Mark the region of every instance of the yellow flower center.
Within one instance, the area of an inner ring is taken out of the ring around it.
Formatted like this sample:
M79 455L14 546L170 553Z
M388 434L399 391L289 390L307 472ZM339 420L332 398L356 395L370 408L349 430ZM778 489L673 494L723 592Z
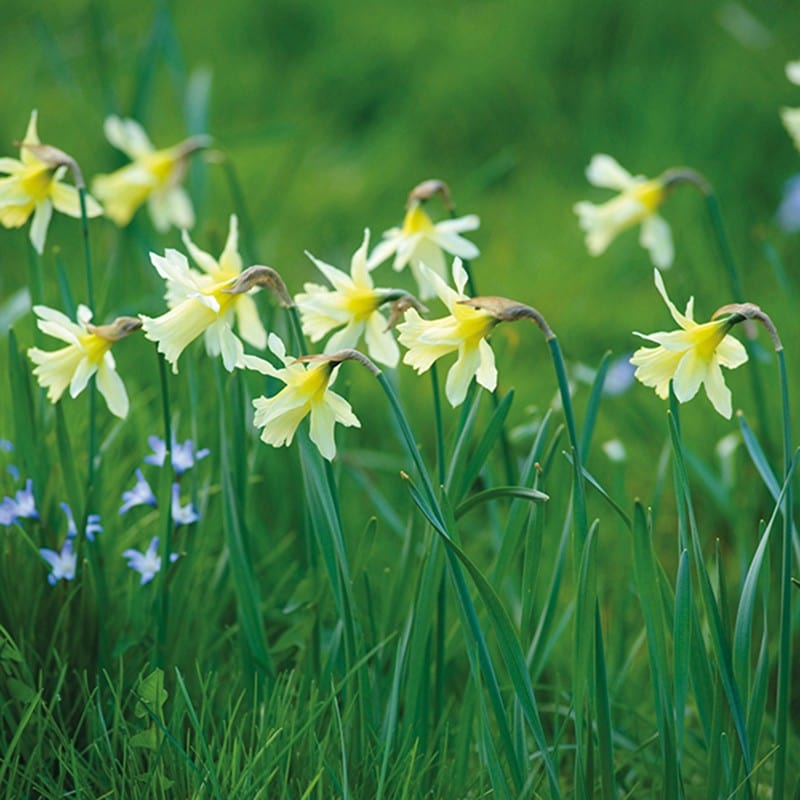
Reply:
M176 160L170 150L160 150L147 154L142 158L146 169L156 180L160 184L164 184L168 182L175 168Z
M347 293L344 304L347 311L355 321L363 321L369 318L375 311L379 305L380 299L373 290L357 288Z
M305 373L298 382L297 388L299 392L307 397L307 402L312 405L322 401L329 382L332 367L330 363L325 363L320 365L306 369Z
M711 361L718 347L726 335L729 328L726 320L717 320L697 326L692 333L695 340L694 346L698 357L704 361L709 362Z
M48 196L53 178L53 172L43 164L31 167L25 171L25 175L20 180L20 188L36 203L43 201Z
M102 360L104 356L110 349L113 343L111 340L103 338L94 333L87 333L80 337L79 339L87 357L92 363L99 364Z
M404 235L410 235L427 232L434 228L432 221L419 204L415 203L408 209L403 222L402 231Z
M664 200L665 196L663 183L656 179L652 179L634 187L633 192L636 199L644 205L650 213L655 212Z
M496 318L483 310L473 309L467 306L456 304L453 308L453 315L457 321L459 336L470 345L477 346L479 340L488 336L498 322Z

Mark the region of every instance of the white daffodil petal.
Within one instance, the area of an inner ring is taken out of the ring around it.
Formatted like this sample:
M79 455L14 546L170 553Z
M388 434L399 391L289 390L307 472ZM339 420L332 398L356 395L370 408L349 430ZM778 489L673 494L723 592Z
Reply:
M36 206L31 226L29 238L35 249L40 255L43 254L47 231L52 214L53 207L50 199L46 199Z
M670 227L663 218L658 215L654 214L647 217L642 221L640 237L640 244L648 251L655 266L661 269L667 269L672 265L674 258L674 249Z
M622 191L628 189L634 181L633 177L612 157L606 154L596 154L592 158L586 170L587 180L594 186Z
M116 371L105 359L99 366L96 379L98 390L104 398L111 413L120 418L126 418L129 410L129 400L122 379Z

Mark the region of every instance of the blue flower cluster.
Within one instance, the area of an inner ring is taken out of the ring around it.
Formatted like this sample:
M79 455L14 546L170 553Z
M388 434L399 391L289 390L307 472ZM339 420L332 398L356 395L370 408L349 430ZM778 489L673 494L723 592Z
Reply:
M151 541L147 549L143 551L132 549L125 550L122 555L128 560L128 566L140 574L140 584L145 584L151 581L161 569L162 559L158 553L159 537L155 536ZM141 468L137 468L135 472L136 481L133 487L122 494L122 504L118 513L122 515L137 506L157 507L158 501ZM170 451L170 462L175 474L179 478L199 461L208 456L210 451L206 448L195 451L194 441L190 439L180 443L173 438ZM192 502L181 506L180 495L180 485L177 481L172 484L170 513L172 521L176 527L190 525L200 520L200 513ZM165 440L153 435L148 437L148 443L152 452L144 457L144 463L158 467L163 467L167 459L167 445ZM170 564L178 558L178 553L170 553L169 558Z

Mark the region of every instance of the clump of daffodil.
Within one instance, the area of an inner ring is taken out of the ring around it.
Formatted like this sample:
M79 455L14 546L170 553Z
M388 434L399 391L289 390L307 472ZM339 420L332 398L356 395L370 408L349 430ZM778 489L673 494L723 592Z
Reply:
M455 352L459 355L447 374L445 393L452 406L458 406L464 401L468 387L473 377L487 390L494 391L497 383L497 372L493 352L486 339L500 320L486 309L472 307L464 303L470 299L463 293L468 277L460 259L456 258L453 263L452 274L456 289L451 288L437 275L422 265L422 270L440 298L450 311L448 316L434 320L425 320L413 307L406 311L405 321L398 326L399 342L408 348L402 362L411 366L420 374L426 371L441 357Z
M325 352L330 353L355 347L363 334L370 356L381 363L394 368L399 361L399 348L380 309L381 305L399 298L404 293L389 289L375 289L367 262L369 231L365 230L363 242L352 258L350 275L308 254L317 267L332 285L332 289L312 283L304 284L305 292L296 295L295 302L300 312L303 331L316 343L333 330L337 330L326 343Z
M800 150L800 108L787 108L785 107L781 109L781 117L784 125L798 150ZM800 61L793 61L786 64L786 74L788 79L796 85L800 85Z
M283 368L276 368L266 360L253 356L244 356L244 366L280 380L287 385L271 398L260 397L253 400L255 425L262 429L261 438L265 443L278 447L291 444L299 424L306 416L310 416L310 438L325 459L332 460L336 452L333 428L337 422L347 427L360 427L360 422L347 401L329 388L336 378L340 359L337 355L309 357L309 363L287 357L283 341L276 334L270 333L268 343L269 349L284 364ZM354 351L345 351L346 357L355 357Z
M77 218L81 218L81 206L78 188L61 182L68 169L81 189L83 185L81 174L77 164L70 156L55 147L41 144L37 131L37 113L34 109L31 115L25 137L20 145L20 159L0 158L0 173L9 175L0 179L0 224L7 228L22 227L33 214L29 237L38 254L43 253L47 230L54 208L62 213ZM94 217L102 214L102 209L94 199L87 195L85 199L87 216Z
M191 268L187 257L177 250L167 249L163 257L155 253L150 254L151 262L167 284L166 299L170 310L156 318L142 316L143 328L147 339L158 343L158 348L177 373L177 362L184 349L200 335L204 335L207 352L214 357L221 355L226 369L231 372L239 363L243 354L243 344L232 329L235 320L241 338L261 350L266 344L266 332L261 322L253 299L247 293L253 285L241 286L241 278L249 271L242 272L242 260L238 250L238 227L236 215L232 215L226 244L218 260L196 246L184 230L183 240L188 252L202 271Z
M397 272L409 265L418 286L420 298L424 300L436 294L435 286L419 265L423 264L445 280L448 272L443 252L465 259L474 259L480 252L474 244L461 236L462 232L476 230L481 222L475 214L434 223L423 207L423 203L435 193L441 194L447 207L452 208L448 186L441 181L429 180L421 183L410 193L402 226L389 229L383 235L383 240L374 249L368 260L369 267L373 268L394 255L393 267Z
M112 173L95 176L92 185L93 191L103 205L106 215L119 226L126 226L140 207L147 203L153 224L159 232L165 232L172 226L182 229L192 228L195 220L192 204L188 194L181 184L187 172L189 155L208 145L208 137L193 137L169 148L156 150L141 125L133 120L111 116L105 119L104 132L109 142L131 159L130 163Z
M655 282L658 291L681 330L637 335L658 345L638 349L631 358L631 363L636 366L635 377L645 385L654 388L658 396L664 399L668 397L670 380L678 402L686 402L695 396L702 384L705 388L706 395L716 410L726 418L730 418L732 412L731 393L724 381L721 367L733 369L748 361L747 353L742 343L729 334L733 325L743 320L740 314L732 314L700 324L693 320L693 297L688 301L685 314L681 314L668 297L660 272L655 270ZM725 307L733 311L740 307Z
M68 387L71 398L76 397L86 386L90 378L96 374L97 387L112 413L121 418L126 418L130 404L124 385L116 370L111 348L113 344L141 327L139 318L119 317L109 325L91 325L92 311L83 304L77 308L77 324L61 312L38 304L33 310L39 318L37 322L39 329L46 334L67 342L67 346L55 351L44 351L35 347L28 349L28 356L36 366L34 373L40 385L47 389L48 399L55 404Z
M586 171L587 180L593 185L618 191L619 195L600 205L583 201L575 204L574 211L578 215L580 227L586 232L586 243L590 254L596 256L602 254L616 237L626 229L641 223L640 244L649 252L653 264L662 269L668 268L673 263L674 251L670 228L666 222L657 212L666 197L669 186L664 177L649 180L643 176L632 176L610 156L598 153L592 159Z

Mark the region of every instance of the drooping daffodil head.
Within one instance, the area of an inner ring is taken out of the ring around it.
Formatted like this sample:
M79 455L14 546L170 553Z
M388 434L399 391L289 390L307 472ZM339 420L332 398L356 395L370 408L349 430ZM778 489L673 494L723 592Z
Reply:
M445 389L448 400L454 408L464 401L470 383L474 377L478 383L489 391L494 391L497 384L497 371L493 352L487 338L499 320L485 309L473 308L463 303L469 299L464 293L468 277L460 258L453 261L452 274L455 290L423 264L420 268L450 312L447 316L433 320L423 319L415 308L406 310L405 321L398 325L400 343L408 349L403 358L403 363L410 365L420 374L428 370L437 359L452 353L457 353L457 359L448 372Z
M308 415L310 420L310 438L325 459L332 460L336 453L334 427L336 423L349 427L360 427L360 422L345 399L330 389L338 371L338 362L322 355L314 361L304 362L287 356L284 344L276 334L270 333L268 343L269 349L282 364L283 368L276 368L270 362L255 356L244 356L244 366L280 380L286 385L275 395L268 398L263 396L253 400L255 426L262 429L261 440L275 447L290 445L301 421Z
M478 229L480 222L479 216L471 215L434 222L424 208L424 202L435 193L441 193L446 201L446 205L450 206L449 190L444 182L434 180L421 183L410 193L402 226L388 229L383 235L383 240L375 247L368 260L371 269L393 256L393 269L400 271L409 266L417 284L420 298L424 300L436 295L436 288L428 277L431 272L446 280L447 268L444 253L464 259L475 259L480 253L479 249L460 234ZM428 266L428 271L419 269L421 264Z
M204 336L207 353L213 357L221 356L226 370L231 371L238 365L244 352L242 342L233 330L234 323L242 339L262 350L266 344L266 333L250 292L256 290L234 291L234 285L242 273L242 259L238 252L238 227L236 215L232 215L226 244L220 257L216 259L195 245L184 230L183 237L184 245L200 270L191 267L185 254L173 249L166 249L164 256L150 253L151 262L166 283L166 298L169 311L156 318L142 316L145 337L158 344L158 348L177 373L177 362L184 349L200 335Z
M641 175L633 176L623 168L609 155L597 154L592 159L586 171L587 180L593 185L618 191L618 195L603 204L582 201L575 204L574 210L578 217L580 226L586 234L586 245L591 255L597 256L602 254L619 234L631 227L641 224L640 243L649 253L653 264L662 269L668 268L673 263L674 251L670 228L666 222L657 212L666 197L666 183L660 179L648 179Z
M21 227L33 216L29 237L36 251L41 254L44 250L47 231L54 208L62 213L78 219L82 216L79 189L63 182L69 170L82 189L82 177L75 160L57 148L41 143L37 131L37 113L34 109L31 115L25 136L20 145L20 159L0 158L0 173L8 176L0 179L0 224L7 228ZM87 217L95 217L102 214L102 207L88 194L84 196Z
M721 367L733 369L746 362L748 358L746 350L740 341L729 334L732 324L731 318L726 316L703 323L694 322L693 298L688 301L685 312L681 313L668 297L661 275L656 269L654 275L657 288L679 328L675 331L646 334L635 334L658 346L639 348L630 359L636 368L635 377L645 385L654 388L658 396L664 399L668 398L670 381L677 400L682 403L692 399L703 384L708 398L717 412L729 419L732 413L731 393L724 380Z
M333 331L324 348L325 354L356 347L363 335L370 355L375 361L391 367L395 367L399 359L399 349L385 317L379 310L384 303L403 294L394 290L375 288L368 265L369 231L365 230L362 244L352 257L349 274L306 253L333 288L309 282L304 285L304 291L295 296L295 302L300 312L303 330L313 343L319 341Z
M182 185L191 154L208 145L210 140L205 136L192 137L169 148L156 149L141 125L134 120L110 116L104 121L104 132L109 142L131 159L130 163L111 173L96 176L92 184L93 191L104 207L106 215L119 226L126 226L140 207L146 203L154 226L160 232L165 232L172 226L185 230L193 227L195 218L191 200Z
M129 407L129 400L122 380L117 372L114 358L111 352L112 345L141 327L141 320L131 317L119 317L110 324L97 326L91 323L92 311L83 304L77 308L77 323L71 320L60 311L38 304L33 310L39 318L37 324L40 330L48 335L66 342L67 346L55 351L45 351L35 346L28 350L28 356L36 366L33 372L41 386L47 389L47 396L51 402L56 403L68 387L71 398L76 397L86 386L90 378L95 374L99 392L105 399L109 409L116 416L126 418Z

